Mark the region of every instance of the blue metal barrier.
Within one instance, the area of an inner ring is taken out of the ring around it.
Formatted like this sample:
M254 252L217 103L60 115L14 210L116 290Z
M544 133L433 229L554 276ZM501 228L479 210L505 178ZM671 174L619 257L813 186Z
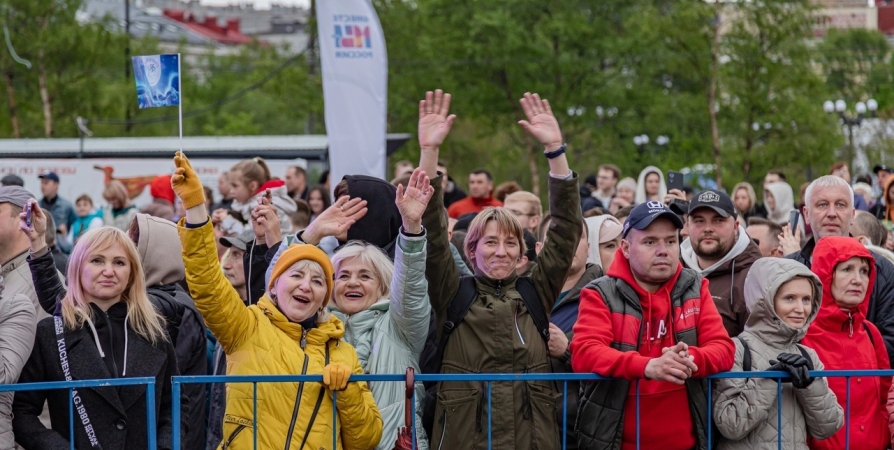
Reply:
M487 417L488 449L492 448L492 418L491 395L493 382L550 381L563 382L562 422L563 424L561 442L563 449L567 448L567 394L569 381L595 381L608 379L594 374L554 373L520 373L516 374L415 374L416 382L434 381L441 382L487 382ZM178 376L173 378L172 397L173 448L180 448L180 396L182 384L199 383L253 383L253 430L254 448L257 450L257 384L276 382L322 382L322 375L253 375L251 376ZM848 427L850 422L850 377L894 377L894 370L863 370L829 371L810 371L811 376L817 378L845 377L847 391L845 413L846 449L850 450L850 435ZM792 377L786 372L776 371L753 372L725 372L705 377L710 380L734 378L760 378L777 380L777 411L782 409L782 382ZM380 382L406 382L405 374L364 374L351 376L351 381ZM711 441L713 436L711 429L713 417L713 383L708 383L707 399L708 403L708 450L712 448ZM640 412L639 394L640 380L635 380L636 402L636 449L640 449ZM337 393L333 392L333 424L337 419L335 403ZM781 433L777 433L777 448L782 449ZM777 417L777 430L782 430L781 413ZM333 431L333 449L336 448L337 436ZM396 436L383 436L382 439L394 439ZM413 413L415 418L415 394L414 392ZM414 421L413 426L414 443L416 434Z
M120 386L146 385L147 433L147 449L157 449L157 430L155 404L155 377L140 377L138 378L126 378L70 381L28 383L14 384L0 384L0 392L9 392L68 389L69 419L69 449L75 450L74 427L74 409L72 391L79 388L111 387Z

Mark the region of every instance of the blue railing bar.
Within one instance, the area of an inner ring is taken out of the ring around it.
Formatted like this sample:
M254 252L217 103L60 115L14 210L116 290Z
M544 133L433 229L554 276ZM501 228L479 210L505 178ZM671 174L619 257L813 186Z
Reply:
M6 384L0 385L0 392L34 391L41 390L55 390L77 388L93 388L100 387L121 386L142 385L155 384L155 378L149 377L141 377L137 378L124 378L110 379L88 380L81 380L50 382L43 382L12 384Z
M478 374L416 374L416 381L473 382L489 381L493 382L514 381L595 381L611 379L594 374L556 373L521 373L517 374L482 373ZM201 376L178 376L173 378L175 382L184 383L238 383L261 382L322 382L322 375L271 375ZM811 377L845 377L858 376L881 377L894 376L894 370L851 370L825 371L810 371ZM726 372L710 375L706 379L748 378L789 379L789 373L778 371L766 371L762 372ZM378 382L383 381L405 381L405 374L365 374L351 376L352 381ZM33 383L26 385L0 385L0 392L7 390L23 390L48 389L45 383ZM80 381L78 385L71 387L94 387L90 382ZM48 388L64 388L68 385L54 385ZM12 386L29 386L22 388L4 389ZM137 384L139 383L123 382L117 384ZM123 381L123 379L102 381Z
M567 450L567 430L568 426L567 422L567 418L568 394L568 382L566 379L563 383L563 411L562 426L562 450Z
M708 382L708 450L714 447L711 444L711 438L713 437L711 431L711 423L714 419L714 402L711 401L711 395L713 392L714 383Z
M332 424L333 424L332 428L333 432L332 445L332 450L337 449L337 432L338 428L337 413L337 390L332 390L333 413Z
M146 400L147 418L148 450L155 450L157 447L156 438L157 440L157 432L155 402L155 383L149 383L146 387Z
M846 418L845 425L846 435L845 450L849 450L849 439L850 429L849 425L850 421L850 384L850 377L845 377L846 383L846 410L845 408Z
M258 429L257 410L257 382L254 382L253 385L253 446L254 450L257 450L258 440L257 433Z
M69 434L70 450L76 450L74 444L75 443L74 436L74 423L73 400L73 395L72 388L69 388L68 391L69 415L69 424L70 430Z
M492 382L487 382L488 409L488 450L492 450L492 401Z
M181 438L180 434L181 432L181 410L180 412L181 406L181 383L175 378L172 383L172 395L173 399L172 408L172 449L181 449L181 443L180 445Z
M641 434L640 413L640 381L638 378L635 382L635 393L636 415L635 421L636 425L636 450L640 450L640 438Z
M781 438L783 430L782 425L782 413L781 409L782 405L782 379L777 379L777 442L777 450L782 450L781 442Z

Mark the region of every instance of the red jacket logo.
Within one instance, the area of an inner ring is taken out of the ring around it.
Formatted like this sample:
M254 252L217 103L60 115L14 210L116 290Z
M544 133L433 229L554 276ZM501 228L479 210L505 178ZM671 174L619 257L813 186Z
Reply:
M698 317L700 313L700 306L699 299L689 299L683 303L682 307L675 308L677 320L676 328L679 330L684 330L696 327Z

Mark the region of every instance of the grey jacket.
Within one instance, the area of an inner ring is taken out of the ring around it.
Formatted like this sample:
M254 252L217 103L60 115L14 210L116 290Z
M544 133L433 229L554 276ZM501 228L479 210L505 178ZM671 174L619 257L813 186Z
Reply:
M381 300L365 310L348 317L334 309L335 304L329 303L334 313L345 325L344 340L354 346L363 369L370 374L393 374L404 373L409 366L419 373L419 358L427 337L431 307L428 294L428 284L425 277L426 237L407 237L400 233L395 248L394 265L390 299ZM383 434L377 450L389 450L394 447L398 428L405 425L405 388L403 383L387 382L371 382L369 385L384 422ZM416 416L417 450L428 450L428 440L421 424L422 401L425 397L423 384L416 383Z
M37 321L35 309L30 299L22 294L3 296L0 288L0 384L12 384L16 383L23 368L30 355L34 342ZM1 392L0 397L0 450L10 450L15 448L15 443L12 427L12 412L13 392Z
M779 353L801 354L796 345L805 335L811 322L815 319L821 303L822 287L819 279L803 264L783 258L761 258L752 265L744 286L745 301L750 314L740 338L747 342L751 355L752 371L768 370L771 359L776 359ZM717 450L743 449L777 449L778 432L777 427L777 381L769 379L721 379L716 381L713 419L722 435ZM808 449L807 442L808 435L817 439L825 439L835 434L843 424L843 412L825 378L817 378L808 388L796 389L789 383L783 383L781 404L783 431L781 440L783 449ZM784 323L775 312L774 299L779 287L796 277L808 278L814 285L813 307L804 327L797 330ZM738 339L734 339L736 346L734 372L743 370L744 349ZM814 370L823 370L823 365L814 350L804 347L812 359Z

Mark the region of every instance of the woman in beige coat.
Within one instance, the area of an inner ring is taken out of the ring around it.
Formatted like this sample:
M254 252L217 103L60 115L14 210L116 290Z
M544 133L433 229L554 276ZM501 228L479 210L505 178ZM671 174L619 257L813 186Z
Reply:
M721 434L718 449L807 449L807 437L823 439L833 435L843 426L843 412L824 378L809 378L806 370L824 370L815 350L796 344L803 338L819 309L822 293L821 281L805 266L795 261L779 258L762 258L755 262L746 278L744 292L749 315L743 333L735 340L736 346L735 363L732 371L753 371L782 370L792 374L792 378L783 382L781 399L782 423L781 447L778 447L778 416L777 381L772 379L719 379L715 385L713 418ZM750 370L746 358L746 347L750 358Z

